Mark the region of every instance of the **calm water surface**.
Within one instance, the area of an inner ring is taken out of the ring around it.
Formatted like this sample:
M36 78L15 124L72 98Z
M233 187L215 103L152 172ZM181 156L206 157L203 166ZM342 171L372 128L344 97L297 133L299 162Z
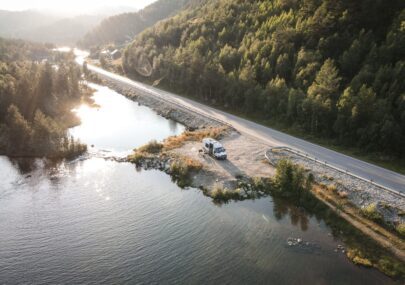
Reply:
M94 145L90 157L62 163L45 162L40 160L13 162L4 157L0 158L0 284L247 284L389 284L394 283L377 271L364 269L351 264L342 253L333 252L339 243L329 234L330 230L323 222L297 212L295 208L269 198L254 201L234 202L219 207L195 189L180 190L165 173L154 171L139 171L133 165L100 158L98 153L108 151L121 154L152 139L160 140L167 136L183 131L184 127L159 117L147 108L141 107L106 88L95 86L98 90L95 97L100 110L81 107L77 110L84 124L71 131L85 142ZM303 248L287 246L287 237L300 237L311 245Z
M140 106L136 103L108 88L93 84L89 85L96 90L93 97L95 102L99 107L93 108L86 105L83 105L74 110L81 119L82 123L81 125L72 129L71 132L73 136L79 138L90 146L93 145L96 150L113 151L115 155L119 152L126 154L135 147L143 145L153 139L160 141L169 136L182 133L185 129L182 125L157 115L154 111L144 106Z

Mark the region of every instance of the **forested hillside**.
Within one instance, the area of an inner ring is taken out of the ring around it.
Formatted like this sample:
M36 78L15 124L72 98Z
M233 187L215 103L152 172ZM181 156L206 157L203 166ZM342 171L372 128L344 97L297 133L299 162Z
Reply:
M53 53L47 46L20 41L8 41L0 38L0 154L12 156L29 156L68 157L84 152L87 147L68 137L67 128L78 121L70 110L82 100L83 96L89 92L80 82L80 68L76 65L72 54Z
M174 91L190 95L213 104L245 113L256 118L275 121L318 137L331 139L342 145L355 146L367 151L405 157L405 0L384 0L273 0L252 1L230 0L210 0L193 9L189 9L170 19L159 23L138 36L125 52L123 67L129 75L144 79L137 71L142 70L149 64L153 71L148 81L160 80L163 86Z
M86 34L78 44L82 47L88 48L90 47L112 43L121 44L127 41L131 41L135 36L144 30L144 29L153 25L157 22L168 17L185 6L191 0L159 0L138 12L126 13L110 17L104 20L97 26Z

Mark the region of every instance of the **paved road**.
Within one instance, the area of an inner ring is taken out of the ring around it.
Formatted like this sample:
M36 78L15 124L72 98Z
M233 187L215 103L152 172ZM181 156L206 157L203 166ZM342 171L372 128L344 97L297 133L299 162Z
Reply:
M405 193L405 176L397 173L366 162L345 155L320 146L278 131L236 116L216 109L186 98L159 89L106 71L88 64L88 68L102 76L107 77L126 87L130 87L151 94L166 98L177 103L228 123L240 132L254 137L267 143L271 146L288 146L304 152L323 161L327 161L330 164L340 168L345 169L357 175L366 179L372 179L373 181L391 189Z

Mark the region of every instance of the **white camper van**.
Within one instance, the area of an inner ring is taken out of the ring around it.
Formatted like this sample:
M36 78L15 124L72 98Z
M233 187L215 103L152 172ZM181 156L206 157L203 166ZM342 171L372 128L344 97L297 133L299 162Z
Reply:
M222 160L228 159L227 158L227 154L225 148L217 141L211 138L204 138L202 142L203 144L203 149L204 153L206 153L212 156L217 159Z

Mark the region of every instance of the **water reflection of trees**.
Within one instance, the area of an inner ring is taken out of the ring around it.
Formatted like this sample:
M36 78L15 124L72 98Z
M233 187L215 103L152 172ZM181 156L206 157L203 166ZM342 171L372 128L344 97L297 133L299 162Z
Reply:
M10 160L12 163L18 170L21 175L26 175L34 171L38 168L38 164L37 159L29 158L12 158L14 159L10 159Z
M172 133L176 133L179 125L178 124L178 123L172 120L168 120L169 128Z
M287 216L289 217L292 225L296 226L300 226L301 230L306 231L308 228L310 218L314 217L319 224L322 221L329 227L333 236L337 238L348 232L352 231L352 227L324 204L311 195L307 195L301 200L283 198L281 197L273 197L273 212L276 219L279 220L283 219Z
M302 208L284 199L280 198L273 198L273 212L276 219L280 220L288 216L289 216L292 225L296 226L300 226L301 230L305 232L308 228L309 222L309 216L307 212Z
M43 175L47 177L52 185L58 185L62 175L59 175L64 169L69 167L69 164L63 159L50 159L28 158L12 158L10 160L14 166L19 172L19 174L27 178L31 177L35 173L39 174L39 172Z

